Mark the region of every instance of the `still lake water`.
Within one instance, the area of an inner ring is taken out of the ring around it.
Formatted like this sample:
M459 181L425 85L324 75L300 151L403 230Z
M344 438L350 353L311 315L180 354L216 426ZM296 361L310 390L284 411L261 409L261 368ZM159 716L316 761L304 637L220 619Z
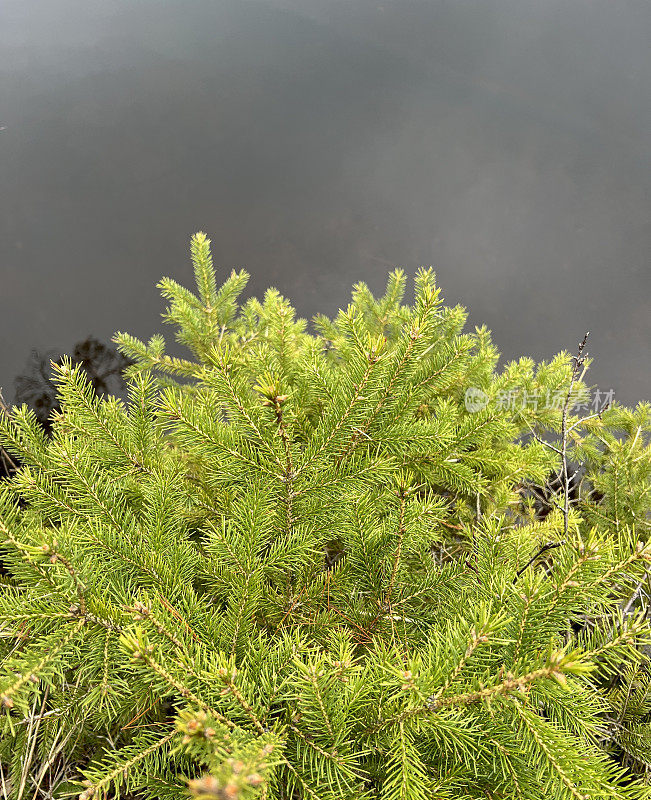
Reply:
M469 306L471 324L487 323L505 357L547 358L560 349L574 349L586 329L591 330L592 380L627 404L651 397L649 372L651 240L651 2L643 0L223 0L0 0L0 382L7 400L13 400L13 380L33 348L67 350L90 333L107 341L117 329L146 338L160 329L161 302L154 284L164 274L191 286L187 241L193 230L206 230L223 276L236 266L251 272L250 293L261 294L270 283L292 299L302 317L321 311L331 314L347 302L352 283L363 279L380 292L389 269L399 265L412 274L419 265L434 265L447 302Z

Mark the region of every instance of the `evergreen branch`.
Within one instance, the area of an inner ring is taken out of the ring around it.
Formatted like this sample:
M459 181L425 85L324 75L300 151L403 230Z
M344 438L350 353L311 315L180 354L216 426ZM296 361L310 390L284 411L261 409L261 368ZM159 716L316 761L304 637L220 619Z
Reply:
M337 750L329 751L318 745L310 735L303 732L291 722L288 726L302 742L316 753L334 764L340 769L346 772L352 777L362 781L366 776L359 771L355 771L351 770L347 763L340 758Z
M446 698L435 698L428 705L428 711L436 711L444 707L465 705L488 700L496 696L506 694L513 690L523 690L529 685L541 679L554 678L559 679L563 674L555 664L533 671L521 676L509 678L494 686Z
M184 699L189 700L194 703L205 712L210 714L222 723L233 729L238 726L199 697L199 696L177 679L167 670L153 658L150 648L146 647L140 650L136 649L132 651L132 658L135 660L141 660L147 664L151 669L178 692Z
M287 395L280 395L274 391L268 400L273 404L278 430L282 440L285 453L286 462L284 478L286 515L286 529L288 536L292 532L294 524L293 513L294 484L295 474L293 466L289 437L283 421L283 412L282 405L287 398Z
M99 509L103 512L111 525L126 542L133 552L137 552L136 546L116 515L114 509L102 499L86 476L82 474L76 464L74 459L70 459L67 463L77 478L82 484ZM98 546L130 564L138 570L148 575L158 583L163 583L161 576L150 566L131 557L94 534L91 529L87 528L86 533ZM79 516L87 519L92 516L59 500L52 492L48 492L34 482L33 486L50 498L59 506L64 508L74 516Z
M638 621L637 625L634 621L624 630L618 635L608 639L600 646L584 652L583 656L587 659L593 660L598 656L602 655L606 652L618 648L624 644L632 647L642 635L647 633L647 626Z
M378 363L379 357L373 347L367 355L367 366L359 384L355 384L353 394L341 417L337 421L330 432L312 456L297 468L295 477L298 477L305 469L316 461L327 449L333 439L342 428L355 407L359 401L363 396L362 394L368 382L374 367ZM337 464L342 460L339 458Z
M115 782L119 778L124 778L134 766L165 745L179 734L174 730L132 757L126 762L116 767L102 778L101 780L95 783L88 781L84 782L87 787L79 796L79 800L88 800L103 792Z
M307 670L308 679L313 689L323 719L330 737L334 739L335 736L329 716L326 710L320 686L319 686L317 669L315 665L310 665Z
M449 687L458 677L471 657L479 646L489 641L490 624L487 620L477 631L474 627L471 632L471 638L464 653L451 673L449 674L440 690L436 693L438 697L442 696Z
M529 613L531 606L538 595L538 589L535 589L533 593L524 596L525 601L518 629L518 634L516 639L512 661L514 663L517 661L521 651L524 636L527 624Z
M301 786L301 787L309 796L313 800L324 800L324 798L318 795L310 785L303 778L287 758L283 756L282 761L286 769L288 769Z
M464 352L462 348L455 348L450 358L443 366L431 373L413 387L413 392L415 392L430 385L437 377L450 367L459 356Z
M543 738L531 723L525 712L516 701L513 706L531 735L551 766L553 770L560 778L563 784L575 800L589 800L589 796L580 792L576 787L576 782L571 779L545 742Z
M209 522L207 526L211 532L213 532L219 537L219 541L226 551L232 562L232 566L236 567L236 574L244 576L247 574L247 567L242 561L239 553L233 548L226 535L226 520L223 518L221 526Z
M555 608L559 601L562 594L569 589L576 589L578 583L577 578L582 568L589 562L593 562L599 560L599 556L596 552L596 548L586 548L579 545L579 558L573 563L563 579L563 581L555 586L555 590L553 602L549 609L549 613Z
M216 671L218 676L226 686L228 691L233 695L241 707L249 717L260 734L265 733L265 729L258 718L250 705L245 699L239 690L234 681L235 670L233 669L232 673L225 668L220 668Z
M140 473L153 474L152 470L145 467L122 443L108 424L108 420L99 413L98 402L91 400L90 395L81 388L75 395L75 401L80 403L84 410L91 415L95 423L99 427L116 449L122 453ZM63 379L71 375L73 380L78 377L81 369L71 370L69 366L65 364L53 364L53 369L60 374ZM85 426L77 423L69 414L66 419L67 426L83 435L86 431Z
M646 563L651 563L651 542L645 544L638 542L630 556L613 565L598 577L594 582L595 585L603 584L609 580L614 576L620 574L624 574L626 568L640 559Z
M103 662L102 677L100 691L102 698L106 698L108 694L109 686L109 645L111 634L111 630L106 630L103 654Z
M36 558L37 554L41 556L44 551L23 543L16 539L4 523L0 517L0 531L6 539L18 552L22 558L36 573L42 577L53 587L58 586L52 578L50 574Z
M13 708L14 704L13 697L28 683L39 679L44 668L49 664L55 661L59 655L75 637L85 624L85 620L81 619L77 623L56 645L50 648L40 661L26 672L20 675L14 683L4 688L0 696L0 702L2 706L8 709Z
M107 619L92 612L87 609L85 614L83 616L86 621L93 623L109 632L121 633L123 631L123 627L109 619ZM71 616L78 617L80 614L79 610L73 606L69 609L68 618Z
M569 670L584 667L583 663L576 661L572 662L562 652L555 655L546 666L520 676L509 675L499 683L492 686L448 697L440 697L438 693L432 696L425 705L407 709L401 713L380 721L372 726L367 730L375 732L413 717L429 715L447 707L469 705L478 702L488 702L496 697L507 694L514 690L524 691L532 683L545 679L554 679L563 683L565 678L563 670Z
M172 606L170 602L162 595L158 593L158 598L162 605L174 616L177 621L181 623L188 633L196 642L201 641L190 625L186 618L182 616L178 610Z
M393 564L389 584L385 593L384 603L390 606L391 601L391 597L393 590L400 560L405 532L405 512L407 492L403 487L398 492L400 500L399 514L398 535L398 540L393 560Z
M271 457L282 471L283 465L274 449L262 433L253 419L243 404L230 377L230 365L225 362L224 352L221 350L214 350L214 363L219 369L219 375L227 389L230 400L250 429L255 433L257 442Z
M79 469L74 458L68 458L67 464L97 506L103 513L112 526L129 545L134 552L136 548L131 538L125 530L115 512L114 508L101 497L93 484ZM111 547L105 542L89 531L89 534L98 545L130 563L138 569L151 576L157 583L163 583L161 576L149 566L133 559L116 549ZM64 507L76 516L88 517L91 516L64 503Z
M348 445L338 457L336 463L340 463L352 453L362 436L365 435L383 407L385 403L391 396L397 380L404 366L408 363L417 341L421 338L428 315L435 306L437 296L435 292L430 292L427 298L425 308L422 314L412 325L408 333L408 342L405 351L397 363L387 385L372 411L363 425L354 433Z
M51 553L50 560L51 563L62 563L72 579L77 595L79 603L79 608L71 608L71 610L85 617L87 613L85 593L85 587L78 577L77 573L69 560L58 551L56 539L51 545L43 545L43 549L44 553Z
M277 478L278 474L268 468L262 463L248 458L245 453L233 449L220 440L210 436L202 429L190 420L188 416L182 413L182 409L176 406L172 408L169 397L166 398L167 406L166 415L172 420L181 422L187 428L195 433L201 438L227 453L234 458L246 465L269 475ZM280 466L282 470L282 464Z
M506 764L508 772L516 791L518 797L522 800L523 796L522 789L519 782L517 773L511 762L511 755L505 747L494 738L489 738L488 741L492 744L502 753L504 762Z
M163 623L155 616L150 607L139 601L137 601L132 607L128 606L123 606L125 611L132 614L133 618L137 621L147 620L155 630L166 638L176 647L184 653L186 653L185 647L175 635L165 627Z

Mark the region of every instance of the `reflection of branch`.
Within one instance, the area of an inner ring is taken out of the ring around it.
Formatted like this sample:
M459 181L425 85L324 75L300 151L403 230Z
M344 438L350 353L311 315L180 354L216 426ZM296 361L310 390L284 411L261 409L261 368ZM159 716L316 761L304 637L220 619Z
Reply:
M0 413L4 413L5 415L9 416L10 412L8 407L5 401L2 393L2 389L0 387Z
M565 543L565 540L558 542L549 542L541 547L538 551L516 574L515 578L513 580L514 584L517 580L526 570L530 566L544 553L548 551L559 547Z
M0 463L2 467L0 470L0 476L2 473L9 474L6 464L11 470L18 471L18 466L14 461L6 450L0 445ZM0 413L9 416L9 410L4 400L2 393L2 389L0 387Z
M52 422L51 418L52 412L60 410L57 385L52 378L52 365L62 365L64 356L52 349L41 355L34 348L26 365L24 373L15 378L15 403L19 405L25 403L33 410L40 425L47 433L51 432ZM118 391L125 386L123 371L134 362L120 353L115 348L108 346L91 335L85 340L76 344L72 353L68 356L74 365L78 365L83 371L85 379L89 381L95 395L100 398L108 395L115 384Z

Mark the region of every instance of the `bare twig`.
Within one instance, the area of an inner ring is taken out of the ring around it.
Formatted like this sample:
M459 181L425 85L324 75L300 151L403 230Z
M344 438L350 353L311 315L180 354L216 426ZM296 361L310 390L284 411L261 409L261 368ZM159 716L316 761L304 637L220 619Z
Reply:
M569 525L570 497L569 498L570 482L570 477L568 472L567 451L568 436L569 432L567 423L570 404L571 393L579 375L579 371L585 362L584 352L589 334L589 332L586 332L583 339L579 345L577 355L573 357L574 363L571 379L567 394L562 408L561 431L561 441L562 475L564 487L564 502L563 506L564 528L564 536L568 537Z
M559 547L565 544L565 540L558 542L549 542L542 546L536 553L517 573L513 580L514 584L520 576L543 554L548 551Z

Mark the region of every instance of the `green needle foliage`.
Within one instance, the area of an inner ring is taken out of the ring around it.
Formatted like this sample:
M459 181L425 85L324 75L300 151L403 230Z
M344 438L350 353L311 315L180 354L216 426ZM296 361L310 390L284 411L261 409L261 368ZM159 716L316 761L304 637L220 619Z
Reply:
M553 403L502 407L495 399L515 390L541 398L569 391L578 362L565 353L539 366L525 358L496 371L498 355L485 328L464 334L465 311L444 306L430 269L417 272L414 304L404 306L405 276L397 270L379 300L358 283L347 311L315 319L315 334L276 290L239 304L247 275L235 272L218 288L205 235L191 240L197 295L166 278L160 285L178 341L192 352L188 359L167 356L162 336L143 343L124 333L115 337L130 366L128 401L97 397L80 369L64 362L57 370L60 405L48 440L25 405L0 419L0 444L24 466L0 487L1 556L0 789L6 798L265 798L269 800L468 800L476 798L576 800L649 797L641 764L649 748L648 701L638 687L625 699L625 681L647 686L645 649L651 641L641 596L648 565L648 407L617 409L584 421ZM583 461L585 484L578 501L557 492L543 518L526 492L562 466L563 457ZM625 745L636 767L630 770L617 755ZM604 744L618 714L617 745ZM468 410L468 390L483 401Z

